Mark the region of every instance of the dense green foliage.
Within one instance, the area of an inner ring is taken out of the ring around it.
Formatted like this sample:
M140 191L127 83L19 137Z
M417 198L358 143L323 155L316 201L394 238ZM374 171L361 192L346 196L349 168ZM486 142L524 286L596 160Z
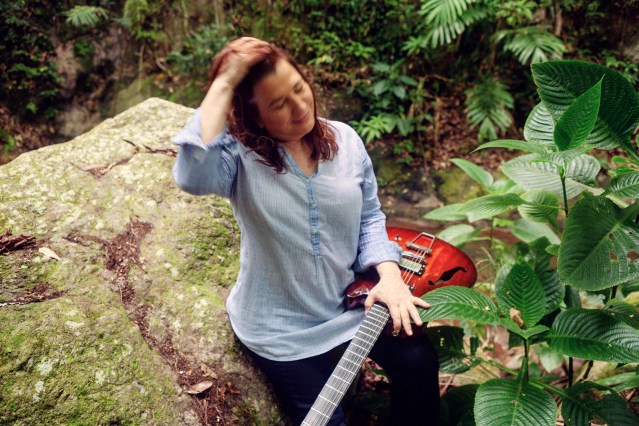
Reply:
M64 42L73 42L78 60L84 65L81 72L90 76L96 71L90 66L98 40L114 27L127 35L117 70L100 78L115 79L115 91L135 77L154 75L164 97L186 101L175 92L185 92L195 105L200 98L212 55L230 38L247 34L268 39L289 49L301 62L313 67L317 80L323 87L345 90L365 106L353 123L367 142L384 141L399 162L415 166L427 162L430 143L437 138L440 125L435 109L443 96L461 97L471 127L477 129L479 142L505 134L517 134L535 97L530 90L531 75L523 65L564 57L584 59L618 69L635 85L639 79L639 68L623 56L622 49L627 30L614 24L628 23L639 14L637 0L595 1L573 0L338 0L211 1L206 8L197 8L188 1L161 2L156 0L109 0L46 2L35 0L17 0L0 5L0 23L4 44L0 49L0 100L16 114L30 120L54 117L64 99L60 95L55 49ZM90 91L95 84L78 85L78 90ZM103 102L118 96L116 92L104 97Z
M473 289L445 287L422 296L433 308L421 311L424 321L454 319L501 327L509 332L511 345L525 347L519 369L512 370L492 360L482 359L474 347L466 349L458 341L436 340L446 361L454 354L459 361L450 372L462 372L481 363L487 363L508 374L470 387L464 396L466 406L474 406L474 424L492 426L526 424L534 417L535 424L554 425L558 410L551 394L559 397L564 425L587 425L596 420L612 425L634 425L639 421L618 392L637 383L639 358L639 326L636 306L625 299L639 281L639 184L639 156L630 139L639 125L639 97L629 82L620 74L602 66L579 61L551 61L531 66L541 103L533 110L526 125L525 140L499 140L482 145L478 149L501 147L527 152L503 164L502 171L509 180L497 187L490 173L467 161L459 159L453 161L491 194L433 211L425 217L441 220L466 220L472 223L485 220L509 226L522 241L513 247L502 246L501 255L495 261L497 273L489 296ZM634 365L635 373L619 378L617 388L587 380L589 369L580 373L577 381L572 369L573 357L584 359L590 367L594 361ZM569 359L568 387L549 384L549 373L532 375L531 348L543 347L538 355L552 353ZM612 171L612 179L604 187L594 184L602 166L588 153L596 148L612 149L619 146L628 156L615 159L621 166ZM458 224L461 230L456 236L459 243L477 237L476 228ZM582 306L581 299L601 295L600 306ZM520 216L517 221L499 219L502 214L516 210ZM472 414L465 419L455 419L450 424L466 424ZM530 231L527 235L515 230L517 225ZM454 333L456 328L450 326L447 333Z

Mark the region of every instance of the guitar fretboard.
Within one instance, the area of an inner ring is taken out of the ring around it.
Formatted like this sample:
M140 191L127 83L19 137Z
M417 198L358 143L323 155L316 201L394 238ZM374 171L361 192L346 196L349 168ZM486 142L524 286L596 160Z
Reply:
M348 347L302 423L301 426L322 426L326 425L360 370L363 363L388 321L390 316L388 309L380 304L374 304L366 316Z

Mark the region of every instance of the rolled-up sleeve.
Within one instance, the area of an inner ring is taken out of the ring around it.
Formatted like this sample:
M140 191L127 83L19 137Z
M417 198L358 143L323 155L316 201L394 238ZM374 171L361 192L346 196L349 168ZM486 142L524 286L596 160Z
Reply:
M179 147L177 159L173 169L174 180L179 187L190 194L197 195L215 194L226 197L230 197L233 190L238 167L238 141L225 130L210 141L204 143L201 138L200 123L200 110L198 109L184 128L173 138L172 142Z
M401 249L398 244L389 240L386 228L386 218L381 209L381 205L378 196L378 188L371 160L362 142L358 137L364 173L364 177L362 185L363 205L361 219L357 259L354 265L355 272L362 272L371 267L386 261L399 262L401 255Z

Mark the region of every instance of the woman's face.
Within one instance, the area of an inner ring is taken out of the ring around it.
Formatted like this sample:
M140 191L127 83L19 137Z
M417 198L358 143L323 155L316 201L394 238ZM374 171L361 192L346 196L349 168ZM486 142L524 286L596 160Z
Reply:
M273 73L266 76L255 85L253 93L253 101L257 107L258 113L258 124L267 131L270 136L283 142L300 140L311 131L315 123L314 99L311 88L293 66L287 60L279 60Z

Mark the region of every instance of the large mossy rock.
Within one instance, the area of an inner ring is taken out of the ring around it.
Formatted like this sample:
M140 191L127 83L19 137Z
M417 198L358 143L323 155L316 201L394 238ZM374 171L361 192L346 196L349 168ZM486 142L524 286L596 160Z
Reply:
M69 142L26 153L0 168L0 241L24 242L23 248L3 253L0 242L0 424L139 425L274 424L282 422L278 408L260 373L255 370L233 336L223 304L238 271L239 235L228 201L214 196L194 197L179 190L171 180L175 151L169 140L186 122L194 110L158 99L149 99Z

